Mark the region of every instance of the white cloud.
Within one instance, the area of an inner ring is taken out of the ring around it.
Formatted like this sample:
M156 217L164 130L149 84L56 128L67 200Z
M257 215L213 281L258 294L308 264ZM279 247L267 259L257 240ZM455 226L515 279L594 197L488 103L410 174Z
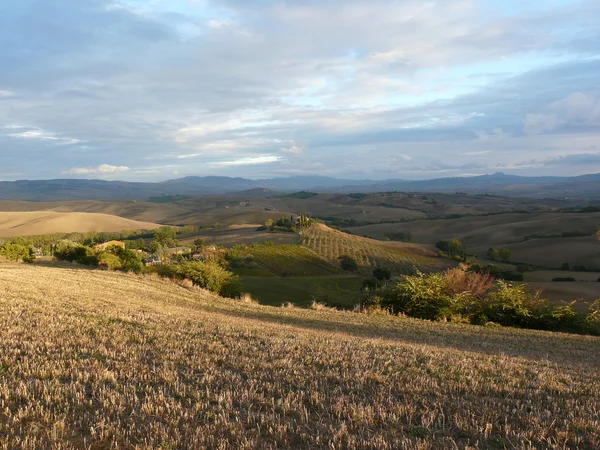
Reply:
M302 154L303 150L296 142L288 147L284 147L280 149L280 152L285 155L292 156L298 156Z
M93 168L86 168L76 167L62 172L63 174L84 175L91 175L100 174L107 175L119 173L126 172L130 170L130 168L125 166L115 166L106 164L102 164L97 167Z
M282 158L278 156L272 155L262 155L264 156L246 157L240 158L235 160L215 162L209 164L210 167L218 168L236 166L258 165L261 164L273 163L281 160Z
M524 127L523 129L526 134L540 134L547 131L551 131L555 129L559 126L560 122L556 114L527 114L524 121Z

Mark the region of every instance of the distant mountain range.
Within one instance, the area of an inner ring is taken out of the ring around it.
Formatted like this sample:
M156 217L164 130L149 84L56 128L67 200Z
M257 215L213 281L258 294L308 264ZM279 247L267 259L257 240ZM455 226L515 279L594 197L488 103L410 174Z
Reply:
M255 194L262 197L269 195L269 191L273 191L273 195L304 190L322 193L329 192L341 193L362 192L366 193L392 191L413 192L436 192L447 193L462 192L474 194L489 194L537 198L558 197L578 198L591 200L600 199L600 173L573 177L526 177L496 173L495 174L470 177L443 178L417 181L397 179L375 181L371 180L354 180L315 176L303 176L257 180L214 176L202 177L193 176L156 183L71 179L41 180L24 180L12 182L0 182L0 199L34 201L95 200L140 200L167 195L181 195L192 196L233 194L251 197Z

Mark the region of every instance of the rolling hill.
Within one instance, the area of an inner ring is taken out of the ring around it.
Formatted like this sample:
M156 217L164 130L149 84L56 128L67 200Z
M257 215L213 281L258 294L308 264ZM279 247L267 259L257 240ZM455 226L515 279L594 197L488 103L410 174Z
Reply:
M0 264L0 448L113 448L207 448L238 449L313 448L317 449L466 448L478 449L509 448L599 448L598 409L600 402L600 338L523 330L428 322L384 315L369 315L325 309L274 308L224 299L162 279L109 272Z
M437 257L435 253L415 244L392 242L383 242L372 239L351 235L328 227L322 224L317 224L303 232L303 245L312 250L322 257L337 265L341 256L348 255L356 260L360 271L369 274L376 267L383 267L391 270L395 275L401 273L410 273L416 268L423 271L440 270L449 267L450 263Z
M161 226L155 223L135 221L116 216L104 214L46 211L20 211L16 212L0 212L0 236L5 237L36 235L59 233L99 231L115 231L142 229L154 229Z
M410 192L443 192L448 193L461 192L541 198L554 197L591 198L600 199L598 188L600 181L600 173L574 177L526 177L497 173L493 174L469 177L444 178L429 180L408 180L396 179L375 181L369 180L340 179L318 176L300 176L259 180L212 176L202 177L192 176L160 182L134 182L74 179L0 181L0 198L16 200L49 201L83 199L123 200L144 199L169 195L218 195L260 188L282 192L291 192L305 190L317 192L335 192L339 193L396 191Z

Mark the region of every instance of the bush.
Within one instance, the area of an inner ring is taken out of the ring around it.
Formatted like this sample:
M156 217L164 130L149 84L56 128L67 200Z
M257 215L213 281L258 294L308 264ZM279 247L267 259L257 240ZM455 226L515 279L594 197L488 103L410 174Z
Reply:
M56 244L54 255L57 259L65 261L85 263L83 262L87 260L88 253L86 247L78 243L68 240L63 240Z
M357 271L359 266L358 265L357 261L355 259L348 255L341 255L343 256L339 256L340 262L340 263L342 270L347 271L353 272Z
M532 292L528 286L523 284L515 285L502 280L495 280L490 274L467 271L465 265L442 273L427 274L419 273L413 276L404 276L398 283L384 285L377 289L364 289L361 305L366 310L385 310L427 320L447 320L484 325L490 323L506 326L600 334L600 299L592 304L586 316L579 314L573 307L574 303L559 305L552 305L542 298L540 292Z
M571 277L555 277L551 280L554 282L574 282L575 280L575 278Z
M215 262L210 261L208 262L187 262L183 264L172 267L173 272L181 278L185 278L191 280L195 285L227 297L236 297L241 294L238 279L234 274L226 270Z
M98 255L97 258L99 266L104 267L109 270L118 270L122 268L122 264L121 259L117 256L111 253L103 252Z
M511 271L505 271L500 274L500 278L501 278L508 281L523 281L524 277L522 273L515 273Z
M568 271L570 270L570 264L567 262L566 262L562 264L561 269L561 270Z
M0 247L0 255L2 255L8 259L13 261L17 261L32 262L34 259L33 253L31 248L21 244L15 243L7 243Z
M361 287L361 292L376 291L381 285L380 281L377 279L373 278L371 279L366 279L362 282Z

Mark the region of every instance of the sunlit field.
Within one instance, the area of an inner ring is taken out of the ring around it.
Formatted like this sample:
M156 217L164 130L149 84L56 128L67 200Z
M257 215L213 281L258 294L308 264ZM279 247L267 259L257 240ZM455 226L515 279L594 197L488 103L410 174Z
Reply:
M382 449L411 448L571 448L592 449L600 447L600 338L502 328L428 322L397 317L330 310L317 305L312 309L262 307L249 301L227 300L159 278L97 271L0 264L0 449L217 448L371 448Z

